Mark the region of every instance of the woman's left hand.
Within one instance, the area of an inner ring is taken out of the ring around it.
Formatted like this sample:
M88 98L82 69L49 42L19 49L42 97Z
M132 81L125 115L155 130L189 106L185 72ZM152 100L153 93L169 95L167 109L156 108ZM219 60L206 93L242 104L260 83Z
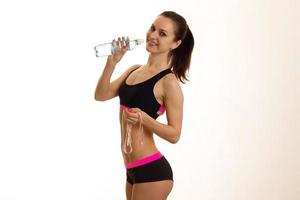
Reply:
M140 120L139 113L142 114L143 114L143 111L141 109L137 108L129 108L131 109L127 109L125 110L127 118L126 120L130 123L134 125L135 124Z

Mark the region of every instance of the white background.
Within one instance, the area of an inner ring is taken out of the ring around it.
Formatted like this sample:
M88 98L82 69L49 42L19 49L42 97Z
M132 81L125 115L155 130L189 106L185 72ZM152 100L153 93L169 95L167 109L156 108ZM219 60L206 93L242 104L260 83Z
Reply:
M158 14L165 10L174 10L185 17L195 37L195 45L188 83L182 86L185 97L183 129L180 141L174 145L157 138L157 145L173 167L175 184L169 199L180 200L300 200L300 135L300 60L299 0L202 0L168 1L164 0L138 1L54 0L50 1L32 0L12 0L0 3L0 165L0 200L68 200L125 199L125 173L120 150L120 136L118 118L119 98L104 102L95 102L94 91L106 60L95 57L93 46L120 36L144 37L147 30ZM147 52L143 46L127 54L113 74L113 80L132 64L147 62ZM165 115L158 119L166 123Z

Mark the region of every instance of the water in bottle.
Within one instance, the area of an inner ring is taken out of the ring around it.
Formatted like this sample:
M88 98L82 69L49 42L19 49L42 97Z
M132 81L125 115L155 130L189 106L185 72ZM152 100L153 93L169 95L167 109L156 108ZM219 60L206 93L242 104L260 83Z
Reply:
M117 53L121 50L119 46L114 43L110 42L106 43L105 43L95 46L94 49L97 57L108 56L112 54ZM128 36L125 41L125 43L128 48L128 50L132 50L133 49L138 45L142 44L143 43L143 39L136 39L130 40Z

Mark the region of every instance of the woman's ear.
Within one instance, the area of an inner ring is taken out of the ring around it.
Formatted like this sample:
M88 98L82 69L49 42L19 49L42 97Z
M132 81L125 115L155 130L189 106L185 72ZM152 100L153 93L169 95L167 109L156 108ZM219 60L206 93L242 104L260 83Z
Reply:
M182 42L182 40L177 40L179 41L176 41L172 48L172 50L176 49Z

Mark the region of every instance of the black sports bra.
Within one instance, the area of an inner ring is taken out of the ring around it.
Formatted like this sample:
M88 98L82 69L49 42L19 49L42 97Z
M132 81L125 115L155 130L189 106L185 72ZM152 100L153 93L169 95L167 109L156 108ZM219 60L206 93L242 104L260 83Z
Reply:
M119 93L120 105L124 107L134 108L135 107L139 108L153 118L155 119L160 115L156 112L164 112L164 106L158 103L155 97L153 90L155 83L161 79L164 76L172 72L172 71L169 67L150 78L142 82L132 85L125 84L128 77L134 70L132 70L122 83L119 89Z

